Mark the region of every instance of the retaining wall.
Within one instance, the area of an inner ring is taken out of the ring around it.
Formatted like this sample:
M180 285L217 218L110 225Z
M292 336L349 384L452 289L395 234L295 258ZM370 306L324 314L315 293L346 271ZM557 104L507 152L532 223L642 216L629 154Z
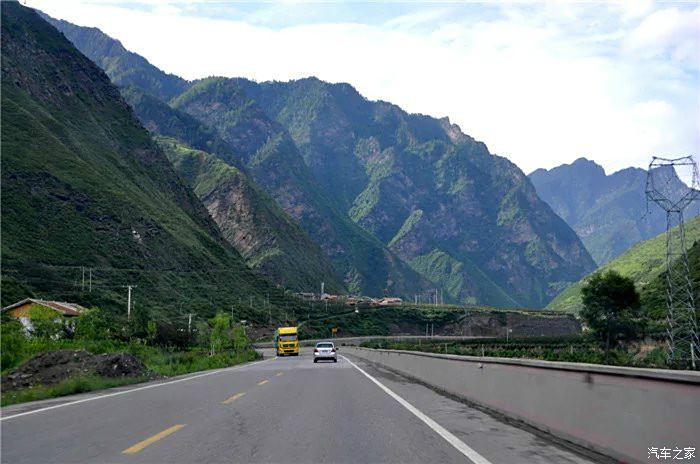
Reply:
M404 351L347 347L343 353L379 364L443 391L475 403L483 407L520 420L541 430L625 462L649 462L648 448L694 447L700 456L700 372L631 368L572 363L447 355Z

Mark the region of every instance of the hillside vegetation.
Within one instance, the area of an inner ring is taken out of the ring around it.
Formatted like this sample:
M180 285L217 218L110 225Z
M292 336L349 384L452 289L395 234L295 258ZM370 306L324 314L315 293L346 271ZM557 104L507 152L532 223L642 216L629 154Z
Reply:
M663 273L666 267L666 237L665 232L657 236L635 245L619 257L600 267L602 271L614 270L626 277L633 279L638 288L646 295L646 302L655 293L662 299L665 291L659 280L659 275ZM546 309L578 313L582 307L580 291L586 278L568 287L548 305ZM687 243L692 244L700 239L700 217L696 217L685 225ZM651 291L651 287L644 289L650 285L656 288L656 292ZM697 274L698 268L693 271Z
M451 301L509 306L543 307L566 283L576 280L595 267L593 262L575 233L540 200L529 180L520 169L505 158L491 154L484 143L474 140L446 118L438 119L419 114L409 114L396 105L381 101L369 101L348 84L331 84L314 78L293 81L256 83L243 79L236 80L243 92L269 116L286 128L307 165L336 206L437 286L443 288Z
M594 263L575 233L540 200L527 177L507 159L492 155L483 143L477 142L447 120L409 113L390 103L368 101L349 84L331 84L312 78L295 81L256 83L248 80L213 77L190 82L177 94L162 95L125 71L127 61L133 57L116 40L113 47L97 48L86 42L89 33L55 20L55 25L99 63L121 62L120 68L104 68L123 89L138 116L150 131L177 139L194 148L216 154L227 163L241 168L291 216L328 255L350 291L373 295L392 294L411 298L420 293L425 298L439 288L446 301L540 308L566 286L594 268ZM136 66L137 76L146 69L157 77L156 67ZM164 88L170 76L160 72ZM165 104L176 110L168 115ZM103 34L99 42L111 40Z
M244 173L211 154L190 148L173 139L159 137L158 142L181 177L187 181L219 226L225 238L241 253L250 267L259 270L277 284L295 291L315 291L323 280L326 290L332 293L346 293L342 281L335 273L335 269L320 248L266 193L249 181Z
M124 312L126 308L126 285L137 285L132 294L134 306L172 317L177 313L199 312L210 315L218 308L237 307L242 318L255 319L259 317L257 306L241 304L241 297L261 300L283 294L249 269L239 254L226 241L192 190L183 183L160 148L156 146L102 70L80 53L65 37L31 10L9 1L2 7L2 200L2 253L3 305L31 296L72 301Z

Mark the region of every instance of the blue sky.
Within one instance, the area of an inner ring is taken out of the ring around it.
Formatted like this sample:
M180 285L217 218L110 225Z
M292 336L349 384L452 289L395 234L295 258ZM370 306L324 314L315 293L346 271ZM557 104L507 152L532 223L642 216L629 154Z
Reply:
M28 5L77 24L98 27L164 70L192 79L213 75L242 76L258 80L287 80L314 75L330 82L349 82L368 98L391 101L409 111L448 117L468 134L486 143L492 152L510 158L525 171L562 164L583 156L596 160L610 172L629 166L646 166L652 155L672 156L697 155L700 142L700 10L697 3L611 2L555 2L497 3L453 2L187 2L160 0L121 2L27 0Z

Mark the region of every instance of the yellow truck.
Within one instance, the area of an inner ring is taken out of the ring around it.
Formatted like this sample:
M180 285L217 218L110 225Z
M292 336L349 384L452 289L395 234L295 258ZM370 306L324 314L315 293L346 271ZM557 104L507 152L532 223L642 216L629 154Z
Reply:
M274 340L277 354L279 356L284 356L288 355L297 356L299 355L299 347L297 327L280 327L275 332Z

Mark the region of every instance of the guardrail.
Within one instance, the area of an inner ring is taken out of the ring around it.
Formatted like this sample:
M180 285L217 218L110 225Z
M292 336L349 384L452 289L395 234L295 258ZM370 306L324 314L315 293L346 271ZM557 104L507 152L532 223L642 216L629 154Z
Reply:
M409 340L423 340L439 342L440 341L453 341L489 338L495 338L492 336L434 336L412 335L394 335L390 336L369 336L347 337L328 338L300 340L299 342L300 346L314 346L317 342L330 341L338 345L344 345L355 346L368 341L377 340L383 340L399 342ZM270 348L274 347L274 342L257 342L252 344L254 348Z
M624 462L649 462L649 448L694 448L697 456L700 446L700 372L634 368L518 359L448 355L396 350L351 348L345 353L383 366L434 388L474 403L482 407L519 420L541 430Z

